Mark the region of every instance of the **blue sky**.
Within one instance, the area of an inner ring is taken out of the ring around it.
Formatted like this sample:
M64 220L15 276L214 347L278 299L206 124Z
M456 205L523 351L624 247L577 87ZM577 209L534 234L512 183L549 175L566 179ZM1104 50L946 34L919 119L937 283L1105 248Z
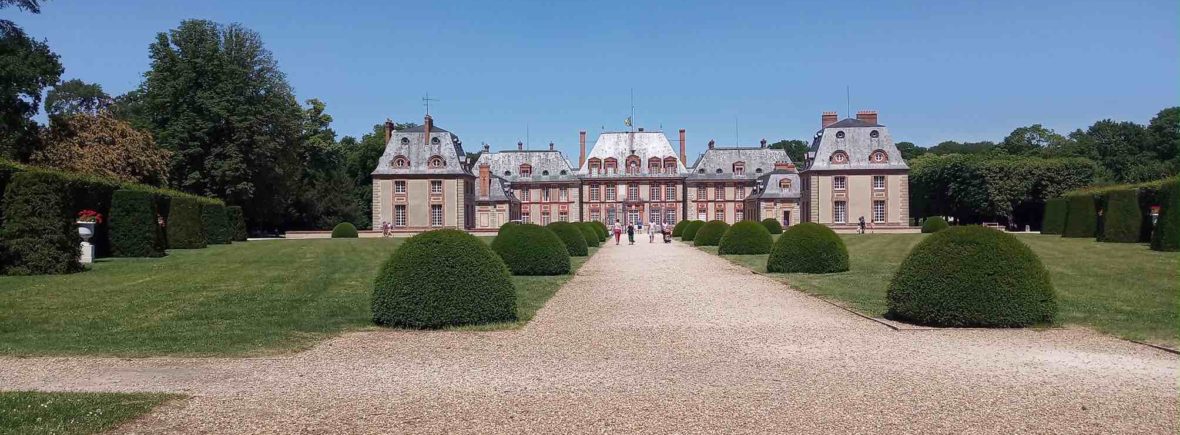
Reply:
M943 140L998 140L1016 127L1039 122L1064 133L1105 118L1145 123L1160 109L1180 103L1180 3L1174 0L1101 2L1011 1L642 2L332 1L274 1L52 0L43 2L41 16L6 9L0 16L12 19L60 53L68 77L99 83L112 95L135 88L148 65L147 48L156 33L173 28L183 19L198 18L240 23L260 33L300 98L325 100L338 134L359 136L384 119L422 122L424 93L439 99L431 108L437 124L459 135L470 151L484 142L506 149L528 136L534 149L551 142L576 156L578 131L620 130L630 109L629 94L634 89L637 126L665 130L674 141L676 129L687 128L691 155L703 149L710 138L722 145L754 145L761 139L811 138L825 109L845 112L845 86L851 87L851 110L876 109L896 139L929 146Z

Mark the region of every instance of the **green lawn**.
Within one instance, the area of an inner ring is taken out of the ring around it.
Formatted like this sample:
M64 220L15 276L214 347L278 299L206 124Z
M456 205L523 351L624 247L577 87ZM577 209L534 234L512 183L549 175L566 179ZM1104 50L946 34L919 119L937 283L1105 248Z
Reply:
M1117 336L1175 347L1180 343L1180 281L1177 276L1180 265L1180 254L1151 251L1143 244L1098 243L1092 239L1071 239L1039 234L1019 234L1018 238L1033 249L1049 271L1059 299L1059 323L1086 325ZM800 290L832 300L867 315L881 317L887 310L885 292L893 274L912 247L922 240L923 234L869 235L841 235L849 250L851 271L843 273L820 275L798 274L770 274ZM726 256L729 260L765 274L766 255ZM716 248L705 248L715 254Z
M377 239L260 241L214 246L201 250L172 250L167 257L155 259L102 259L87 272L58 276L0 277L0 355L63 355L74 354L132 356L169 355L200 356L234 356L271 354L300 350L340 331L371 327L370 300L372 282L379 268L402 239ZM512 324L486 325L482 329L515 328L529 320L571 275L554 277L515 277L521 321ZM575 269L585 262L585 257L574 261Z
M106 431L149 411L156 406L179 396L164 394L70 393L22 392L0 392L0 434L27 435L50 434L90 434Z

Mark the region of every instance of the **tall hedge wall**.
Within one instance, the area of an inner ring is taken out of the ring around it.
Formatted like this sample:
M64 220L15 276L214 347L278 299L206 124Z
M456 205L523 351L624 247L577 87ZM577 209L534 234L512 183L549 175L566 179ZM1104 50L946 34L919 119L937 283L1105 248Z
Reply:
M172 249L198 249L206 247L207 239L201 217L201 203L193 199L187 198L173 198L170 202L170 209L166 223L168 247Z
M1064 197L1046 200L1041 229L1041 234L1060 235L1064 229L1067 213L1067 203Z
M70 196L61 194L60 179L50 174L26 172L13 175L4 192L4 227L2 232L4 273L12 275L55 274L70 273L82 270L79 260L81 239L71 217Z
M1062 237L1077 238L1091 238L1095 237L1097 229L1097 214L1093 196L1089 194L1074 194L1066 197L1067 205L1066 223L1062 233Z
M248 232L244 217L244 213L242 207L238 206L226 206L227 217L231 230L231 237L234 242L246 241L248 237Z
M229 223L227 214L224 206L220 204L202 204L201 215L201 221L206 237L207 244L227 244L231 242L231 229Z
M111 252L114 257L159 257L165 255L165 247L157 219L158 212L155 199L150 192L122 189L115 192L112 197L111 213L109 217Z
M1165 184L1160 191L1160 211L1151 240L1151 249L1159 251L1180 251L1180 181L1174 180Z
M1134 243L1139 241L1141 233L1142 218L1140 210L1138 190L1130 189L1123 189L1107 192L1102 199L1103 204L1101 232L1098 236L1098 240L1103 242Z

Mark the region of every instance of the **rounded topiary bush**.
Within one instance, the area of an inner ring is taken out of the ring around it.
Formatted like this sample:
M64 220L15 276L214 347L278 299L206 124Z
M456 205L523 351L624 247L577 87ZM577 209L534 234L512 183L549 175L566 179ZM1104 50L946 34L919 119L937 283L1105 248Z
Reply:
M331 233L331 238L357 238L359 235L357 229L352 223L346 222L341 222L334 227Z
M672 232L672 237L682 237L684 229L692 221L686 220L682 220L674 225Z
M167 244L170 249L194 249L205 248L207 241L201 219L201 204L197 199L186 197L172 197L169 203L169 214L166 222Z
M1065 225L1062 234L1063 237L1075 238L1090 238L1095 237L1097 226L1097 214L1094 202L1093 196L1089 194L1079 194L1066 196L1067 208Z
M227 244L231 242L231 230L224 204L208 203L202 205L201 210L201 220L206 238L207 244Z
M681 233L681 240L686 242L694 240L696 234L699 230L705 223L704 221L694 220L686 224Z
M532 224L515 224L503 226L491 244L492 250L496 252L514 275L560 275L570 273L570 256L564 243L554 232L547 228Z
M611 231L608 226L604 223L600 221L592 221L595 225L600 231L602 235L601 241L606 241L610 236Z
M486 243L463 231L445 229L422 233L408 239L399 246L381 268L374 284L372 310L374 322L381 325L415 328L438 328L446 326L516 321L517 317L515 292L508 268L497 254Z
M233 241L246 241L248 237L248 232L244 217L244 213L242 207L238 206L226 206L227 217L231 230L231 237Z
M827 273L849 271L849 259L846 247L838 235L828 227L816 223L806 222L788 227L771 248L766 267L768 272L783 273Z
M760 223L764 228L768 230L769 234L780 234L783 232L783 228L781 224L777 219L772 218L763 219Z
M1152 250L1161 251L1180 251L1180 181L1173 180L1164 184L1159 192L1160 210L1155 227L1152 233L1150 246Z
M1017 327L1051 322L1057 310L1053 288L1046 270L1037 256L1014 236L981 226L954 227L930 236L913 248L896 273L887 291L888 317L928 325L951 326Z
M81 239L75 224L74 211L69 209L70 198L65 191L63 180L51 174L34 172L23 172L13 175L4 192L3 209L4 224L1 238L5 273L12 275L60 274L77 272L83 269L79 261Z
M945 219L940 216L933 216L925 219L922 224L921 231L923 233L935 233L949 228L949 225Z
M729 226L726 222L718 220L715 220L704 223L697 231L693 238L694 246L717 246L724 235L729 228Z
M1143 219L1140 212L1139 195L1137 189L1124 189L1107 192L1104 196L1103 222L1098 240L1104 242L1127 243L1134 243L1139 241Z
M599 234L592 224L581 222L574 222L573 225L581 231L588 247L599 247L602 240Z
M110 227L109 235L112 255L116 257L159 257L165 254L164 242L160 236L155 199L152 192L121 189L112 193L111 210L108 223Z
M569 222L553 222L545 226L555 233L565 245L570 256L588 256L588 246L584 237L579 229Z
M768 254L774 241L771 234L764 222L740 221L731 226L721 239L719 245L719 254L734 255Z

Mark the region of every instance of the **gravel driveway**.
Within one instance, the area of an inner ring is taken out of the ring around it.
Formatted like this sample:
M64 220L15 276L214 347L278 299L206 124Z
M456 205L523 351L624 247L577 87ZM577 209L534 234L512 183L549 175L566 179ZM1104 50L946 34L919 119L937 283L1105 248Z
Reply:
M682 244L649 244L642 240L634 246L604 246L523 330L488 332L422 332L387 330L344 334L303 353L280 357L234 359L0 358L0 388L84 391L153 391L186 393L192 398L170 404L119 429L125 433L361 433L804 432L1177 433L1180 362L1177 356L1082 329L895 331L784 287L779 283Z

